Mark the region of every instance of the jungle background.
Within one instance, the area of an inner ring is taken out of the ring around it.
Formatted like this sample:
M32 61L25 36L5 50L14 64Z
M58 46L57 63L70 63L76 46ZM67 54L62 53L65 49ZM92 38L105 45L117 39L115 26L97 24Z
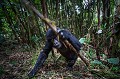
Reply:
M90 79L119 79L120 77L120 42L120 0L29 0L32 5L34 5L39 12L43 14L45 18L49 18L51 20L55 22L56 26L61 27L59 28L67 29L78 38L78 39L83 45L81 52L84 57L89 60L90 64L89 70L85 65L79 58L74 66L74 67L73 71L65 71L65 66L64 59L63 57L59 57L59 53L55 53L55 57L51 53L45 63L43 68L38 71L37 75L33 78L36 79ZM28 79L27 75L30 70L34 65L41 49L44 47L45 41L45 36L47 29L47 24L44 23L30 8L26 7L22 0L0 0L0 79Z

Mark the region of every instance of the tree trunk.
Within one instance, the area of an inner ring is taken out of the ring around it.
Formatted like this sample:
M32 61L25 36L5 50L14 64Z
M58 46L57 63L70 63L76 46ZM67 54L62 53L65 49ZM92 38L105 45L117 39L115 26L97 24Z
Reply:
M56 0L56 20L58 18L59 10L59 0Z
M105 22L107 27L109 26L109 22L110 12L110 0L102 0L103 6L103 10L102 23L104 26Z
M41 0L41 3L43 15L46 19L48 17L47 13L48 15L47 6L46 0ZM48 28L46 23L45 22L46 30L48 29Z
M98 18L98 28L100 28L100 0L97 0L97 6Z
M100 29L100 0L97 0L97 5L98 17L98 29ZM98 50L99 46L98 48L99 44L98 46L99 42L98 38L100 37L96 36L96 37L97 41L96 39L97 42L95 46L96 50L97 59L100 60L100 52Z
M113 32L113 36L110 38L113 39L111 47L110 47L112 51L110 51L110 56L113 57L119 57L120 60L120 0L116 0L117 6L116 4L116 9L114 18L114 22L113 29L114 27ZM120 63L119 64L120 66Z

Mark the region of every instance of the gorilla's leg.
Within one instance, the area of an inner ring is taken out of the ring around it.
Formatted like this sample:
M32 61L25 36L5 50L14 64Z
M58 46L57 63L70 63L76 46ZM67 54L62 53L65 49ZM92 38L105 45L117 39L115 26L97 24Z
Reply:
M30 72L28 75L30 78L35 76L36 73L41 66L42 68L42 66L44 62L47 58L46 54L42 52L41 52L34 67Z
M73 69L73 65L74 65L77 59L77 56L72 57L71 59L67 59L67 66L66 70L72 70Z

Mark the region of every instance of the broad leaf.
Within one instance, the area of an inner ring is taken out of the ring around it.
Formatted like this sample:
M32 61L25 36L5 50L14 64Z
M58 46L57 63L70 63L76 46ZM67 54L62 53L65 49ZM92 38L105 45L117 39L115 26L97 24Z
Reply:
M119 58L110 58L106 60L108 61L108 62L112 64L118 64L119 62Z
M95 64L102 65L102 63L100 61L96 60L92 61L91 60L91 64Z
M80 38L79 42L83 44L83 42L84 44L86 39L84 38Z

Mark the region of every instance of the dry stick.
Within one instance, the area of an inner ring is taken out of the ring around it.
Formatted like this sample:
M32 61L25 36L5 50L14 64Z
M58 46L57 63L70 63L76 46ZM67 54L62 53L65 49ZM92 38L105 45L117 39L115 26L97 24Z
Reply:
M48 18L45 18L35 7L31 4L30 3L30 2L26 0L22 0L25 5L29 8L31 8L32 11L38 15L38 17L40 17L49 27L50 28L54 31L56 35L60 34L59 35L61 34L57 33L55 26L54 28L53 26ZM85 66L89 66L89 61L84 58L84 57L80 55L78 51L66 40L64 40L64 43L72 49L78 56L79 57L80 57L82 61L87 65Z

